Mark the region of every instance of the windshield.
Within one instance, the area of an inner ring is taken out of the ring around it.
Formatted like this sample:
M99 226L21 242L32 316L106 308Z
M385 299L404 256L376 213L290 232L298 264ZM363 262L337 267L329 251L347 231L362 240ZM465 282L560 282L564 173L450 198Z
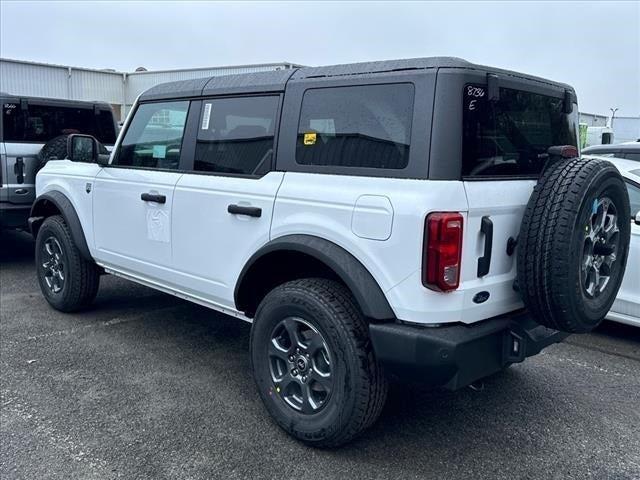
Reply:
M500 88L499 101L488 102L486 85L466 85L464 90L463 139L463 177L483 177L536 176L540 174L544 165L548 148L555 145L570 145L577 146L577 133L578 109L574 103L572 114L563 113L563 99L514 89Z

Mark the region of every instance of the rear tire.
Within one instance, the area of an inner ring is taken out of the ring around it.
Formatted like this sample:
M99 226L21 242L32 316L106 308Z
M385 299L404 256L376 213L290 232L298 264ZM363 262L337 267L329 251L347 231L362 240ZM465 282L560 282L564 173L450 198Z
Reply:
M517 263L519 288L525 304L538 322L550 328L572 333L582 333L590 331L599 325L613 304L624 275L630 240L630 213L629 200L624 181L615 166L602 160L576 158L559 162L543 173L528 203L519 234Z
M70 231L62 216L57 215L46 218L39 230L36 241L36 271L41 290L46 299L53 308L65 312L72 312L84 308L94 300L99 288L100 273L98 268L94 263L83 258L73 241Z
M381 369L375 359L366 324L349 291L342 285L334 281L323 279L301 279L280 285L270 292L259 305L251 331L251 358L254 377L261 397L267 409L278 425L295 438L313 446L322 447L336 447L349 441L375 422L384 406L388 385ZM300 339L299 348L290 340L292 335ZM274 342L281 351L274 353ZM306 402L305 387L310 393ZM318 372L325 376L321 379Z

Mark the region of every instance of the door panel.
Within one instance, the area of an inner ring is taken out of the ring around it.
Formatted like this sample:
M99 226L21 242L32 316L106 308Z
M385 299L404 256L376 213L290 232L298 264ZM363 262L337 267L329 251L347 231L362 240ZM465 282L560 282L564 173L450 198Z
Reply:
M176 186L173 209L173 253L176 282L186 288L186 292L230 308L234 308L233 294L236 280L245 264L252 254L268 241L275 196L284 176L283 172L271 172L261 178L255 179L189 174L183 175ZM261 208L260 217L228 213L229 205Z
M181 285L188 293L229 308L234 308L233 294L236 281L244 265L253 253L268 241L275 197L284 175L271 169L280 98L277 94L206 99L202 101L200 119L197 125L196 143L190 168L191 173L185 173L176 186L173 211L173 230L175 283Z
M39 161L37 155L43 145L39 143L16 143L6 142L5 147L4 164L6 165L5 169L2 173L2 186L7 189L7 200L12 203L19 204L29 204L33 202L35 198L35 178Z
M160 279L166 277L166 269L171 269L171 233L173 194L175 185L181 174L177 172L169 172L120 168L105 168L97 176L94 183L94 230L96 254L98 261L123 269ZM146 193L165 196L165 204L142 200L141 196Z
M97 260L118 270L164 283L171 281L172 255L172 210L175 185L182 174L179 170L182 152L182 141L189 108L189 101L144 103L138 106L117 151L113 157L113 166L104 168L97 176L94 183L94 239Z
M626 323L636 324L640 326L640 226L632 225L630 249L625 275L621 288L609 314L608 318Z

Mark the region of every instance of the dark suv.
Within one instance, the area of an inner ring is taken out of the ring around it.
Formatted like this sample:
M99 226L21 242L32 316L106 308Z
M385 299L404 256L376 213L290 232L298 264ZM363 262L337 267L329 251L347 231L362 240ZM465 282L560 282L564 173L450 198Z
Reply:
M58 143L64 144L64 136L75 133L83 133L92 135L108 148L112 147L116 140L117 128L113 112L109 104L96 102L85 102L44 98L29 97L0 94L0 102L2 109L0 120L0 228L26 228L30 210L35 197L35 175L47 159L42 153L44 145L55 139L59 139ZM66 148L58 149L59 155L63 154Z

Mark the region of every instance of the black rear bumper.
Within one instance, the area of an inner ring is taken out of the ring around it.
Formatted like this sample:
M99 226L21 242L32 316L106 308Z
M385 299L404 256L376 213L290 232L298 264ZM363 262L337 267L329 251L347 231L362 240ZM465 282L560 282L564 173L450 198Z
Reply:
M499 317L469 325L456 324L451 326L423 327L397 323L370 324L370 333L377 359L381 362L387 372L402 379L440 386L453 390L461 388L489 375L498 372L509 364L521 362L526 358L537 354L548 345L562 341L569 334L544 327L536 323L527 312L522 311L515 314Z

